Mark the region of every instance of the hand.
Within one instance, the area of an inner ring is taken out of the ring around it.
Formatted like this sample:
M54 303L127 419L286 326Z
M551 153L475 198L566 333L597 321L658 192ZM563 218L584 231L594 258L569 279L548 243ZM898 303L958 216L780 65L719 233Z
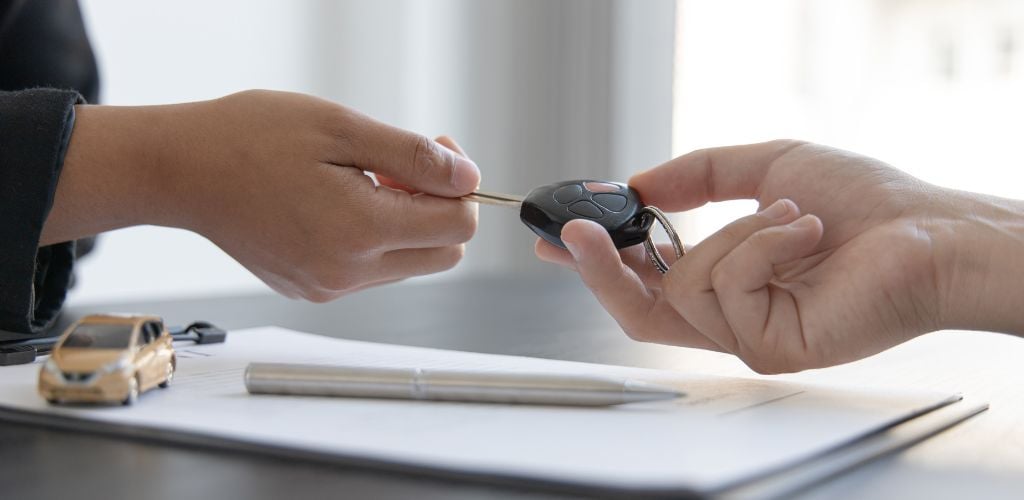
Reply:
M747 198L759 200L760 211L730 224L690 250L663 276L655 271L639 246L616 252L605 231L590 221L572 221L563 228L562 238L572 254L538 240L538 257L574 268L629 336L641 340L732 352L759 373L775 373L834 365L871 355L920 334L942 328L981 328L1024 333L1019 313L1020 294L1011 283L1023 273L1024 212L1019 203L939 188L925 183L873 159L822 146L791 141L777 142L697 151L636 176L630 181L647 203L671 212L691 209L712 201Z
M76 122L53 210L44 229L44 244L135 224L154 224L185 228L207 237L281 294L323 302L364 287L448 269L457 263L476 228L476 205L453 199L473 191L480 182L479 170L450 139L431 140L376 121L345 107L306 95L265 91L248 91L211 101L179 105L126 108L98 106L78 106ZM375 183L364 171L379 173L414 190L416 194Z

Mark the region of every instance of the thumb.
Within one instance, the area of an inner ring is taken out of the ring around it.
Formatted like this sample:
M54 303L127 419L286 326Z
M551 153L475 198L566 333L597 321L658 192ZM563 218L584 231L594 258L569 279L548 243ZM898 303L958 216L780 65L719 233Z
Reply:
M375 176L380 184L391 188L405 191L411 194L416 194L418 191L395 180L379 172L375 172ZM462 148L449 136L443 135L434 139L437 143L454 152L464 159L469 157Z
M366 137L352 145L358 150L349 152L357 167L382 175L415 191L446 197L457 197L466 195L476 189L480 181L480 172L475 163L437 142L426 137L378 122L372 122L364 131Z

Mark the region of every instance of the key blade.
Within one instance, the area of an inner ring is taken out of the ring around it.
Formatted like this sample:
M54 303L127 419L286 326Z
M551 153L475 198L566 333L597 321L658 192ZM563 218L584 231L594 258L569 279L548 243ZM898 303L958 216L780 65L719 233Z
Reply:
M519 208L523 201L524 197L498 193L480 191L476 191L461 198L462 200L476 202L482 204L511 207L509 208Z

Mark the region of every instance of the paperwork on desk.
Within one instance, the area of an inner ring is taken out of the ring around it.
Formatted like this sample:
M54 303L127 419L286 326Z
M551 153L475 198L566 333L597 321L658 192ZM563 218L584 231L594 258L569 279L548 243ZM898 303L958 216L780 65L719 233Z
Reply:
M170 389L146 392L133 407L49 406L35 393L40 363L0 368L0 418L215 446L225 446L326 460L408 469L638 492L724 493L757 480L838 456L857 443L885 436L902 422L943 407L962 407L957 395L932 393L838 389L770 381L712 377L686 373L439 350L341 340L275 328L233 331L225 344L177 346L178 370ZM499 370L557 373L605 373L676 387L689 394L683 399L603 408L553 407L415 401L249 395L243 386L243 368L252 361ZM919 439L979 411L977 407L928 425L926 430L916 434Z

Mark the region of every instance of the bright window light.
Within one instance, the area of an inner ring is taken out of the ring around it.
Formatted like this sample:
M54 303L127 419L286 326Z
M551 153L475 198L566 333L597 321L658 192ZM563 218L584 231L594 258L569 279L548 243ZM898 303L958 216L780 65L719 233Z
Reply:
M677 13L673 146L676 155L703 147L746 143L781 138L798 138L840 147L879 158L926 181L945 186L1015 198L1024 197L1024 2L1000 0L772 0L678 0ZM752 202L727 202L693 211L682 220L690 241L700 240L729 221L755 210Z

